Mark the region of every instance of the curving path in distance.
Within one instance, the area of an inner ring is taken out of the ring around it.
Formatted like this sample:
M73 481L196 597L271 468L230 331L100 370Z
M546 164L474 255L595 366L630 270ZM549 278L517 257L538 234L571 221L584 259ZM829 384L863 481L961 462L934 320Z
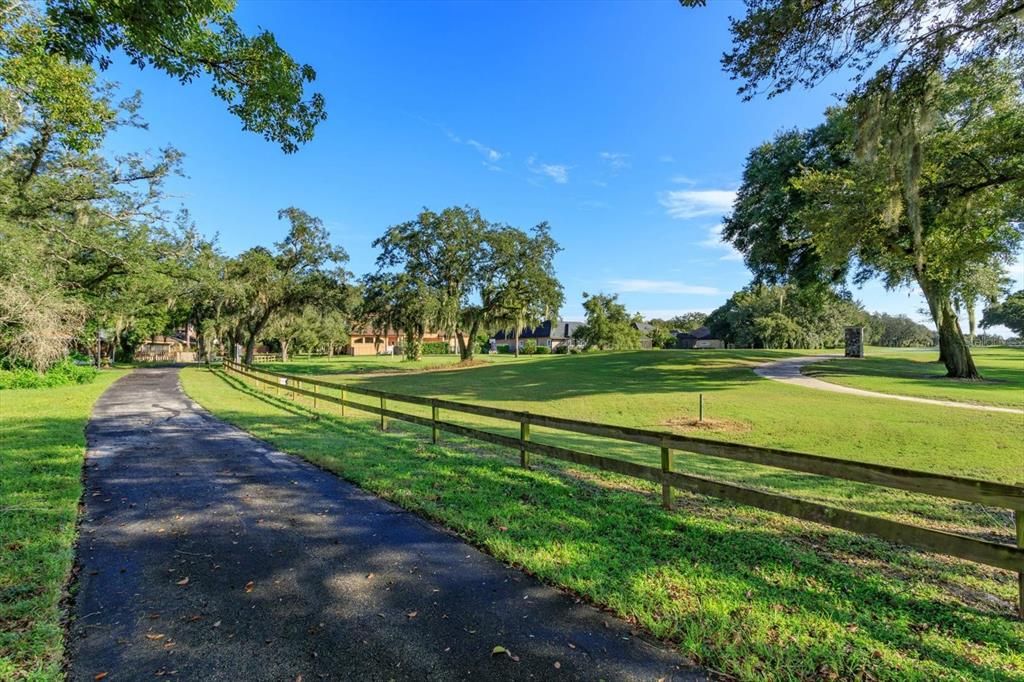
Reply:
M980 411L1020 414L1024 415L1024 410L1013 408L983 405L884 393L854 388L833 383L802 374L801 370L803 366L841 357L837 355L820 355L789 358L761 365L753 369L756 374L764 378L785 383L819 390L856 395L864 397L887 399Z
M298 458L280 452L206 412L182 394L175 368L139 369L115 383L98 401L87 430L84 504L77 551L78 585L68 637L68 678L75 681L152 679L249 681L390 680L704 680L708 677L677 653L641 637L625 623L484 554L453 535Z

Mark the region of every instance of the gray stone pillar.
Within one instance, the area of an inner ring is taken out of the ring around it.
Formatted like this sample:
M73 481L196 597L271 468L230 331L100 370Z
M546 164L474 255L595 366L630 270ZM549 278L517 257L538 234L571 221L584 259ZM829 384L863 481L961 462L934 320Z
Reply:
M847 326L845 329L845 356L849 357L864 358L864 344L863 340L864 332L864 328L859 326Z

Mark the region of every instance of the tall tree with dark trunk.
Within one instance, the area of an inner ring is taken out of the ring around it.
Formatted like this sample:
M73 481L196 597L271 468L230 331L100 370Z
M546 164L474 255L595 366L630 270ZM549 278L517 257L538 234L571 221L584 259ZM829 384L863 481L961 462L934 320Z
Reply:
M950 376L970 378L978 376L953 308L952 298L956 284L929 262L951 247L935 242L925 247L925 234L935 224L924 205L923 186L929 179L923 168L938 159L930 158L925 142L941 104L935 86L956 71L979 74L996 57L1013 63L1024 51L1023 7L1019 0L954 0L845 3L841 2L806 3L799 0L748 0L746 17L732 21L733 49L723 56L723 67L742 83L739 91L746 100L764 92L770 97L797 86L812 87L834 72L843 71L851 75L853 86L848 98L857 134L856 157L876 167L874 186L884 185L888 218L898 218L909 237L914 276L928 302L940 334L940 354ZM947 188L954 193L985 189L993 185ZM986 182L1001 182L1001 169L992 174Z
M554 272L553 260L560 248L551 235L547 222L534 227L530 235L516 228L506 227L493 229L489 236L491 259L486 266L481 291L482 303L470 329L470 339L474 338L481 322L514 330L514 354L519 356L519 332L528 325L537 325L547 318L555 317L564 300L563 288Z
M894 172L905 141L893 123L878 124L876 134L866 138L856 123L866 102L854 97L848 106L831 110L826 123L809 132L784 134L751 152L732 215L727 218L723 234L744 253L749 266L760 281L822 284L843 281L851 267L857 283L879 276L889 288L915 283L924 296L939 335L940 358L952 378L979 377L957 317L957 303L981 291L981 273L1000 272L1022 241L1021 220L1024 215L1024 108L1017 61L979 61L934 82L927 108L929 117L916 145L912 194L906 191L906 178Z
M279 211L278 218L289 220L290 230L284 240L275 244L274 253L263 247L256 247L241 254L227 265L226 277L237 285L230 289L237 297L229 306L244 334L245 362L252 362L255 347L273 316L278 313L298 311L307 305L342 299L348 274L339 266L348 260L345 250L330 243L329 236L321 220L293 207Z
M377 260L378 273L381 277L400 268L410 281L430 292L432 316L426 323L457 338L461 360L471 360L476 349L475 337L484 326L536 319L539 311L556 311L561 303L561 287L554 275L553 259L559 248L551 236L548 223L541 223L529 234L517 228L485 221L477 210L470 207L451 207L437 213L425 209L413 220L390 227L373 245L382 250Z

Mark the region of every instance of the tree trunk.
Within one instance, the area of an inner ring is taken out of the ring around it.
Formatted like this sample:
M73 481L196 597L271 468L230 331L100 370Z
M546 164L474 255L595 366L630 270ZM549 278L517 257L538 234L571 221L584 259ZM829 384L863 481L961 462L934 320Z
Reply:
M422 343L423 333L407 332L406 335L406 342L405 355L406 359L416 361L421 359L422 355Z
M940 352L947 370L947 376L951 378L972 379L978 379L982 378L976 367L967 342L959 325L959 321L951 304L945 302L941 309L942 317L939 326L939 338Z
M333 358L335 353L335 345L333 341L329 341L327 345L328 358Z
M518 358L520 354L519 345L519 335L520 331L519 332L518 324L514 332L514 356Z
M248 335L246 342L244 364L250 365L253 363L255 346L256 344L256 334L253 333Z
M281 340L280 343L281 348L282 362L288 362L288 350L289 342L285 340Z
M937 329L939 338L939 361L943 363L947 370L947 377L963 379L981 379L970 352L969 346L962 331L950 297L935 291L929 286L919 281Z
M975 342L975 338L977 325L975 302L971 301L967 304L967 310L969 326L969 337L970 345L973 346Z
M460 350L460 359L463 361L468 361L473 359L476 350L475 346L476 338L480 324L479 320L474 320L471 324L468 336L468 341L462 332L457 332L457 336Z

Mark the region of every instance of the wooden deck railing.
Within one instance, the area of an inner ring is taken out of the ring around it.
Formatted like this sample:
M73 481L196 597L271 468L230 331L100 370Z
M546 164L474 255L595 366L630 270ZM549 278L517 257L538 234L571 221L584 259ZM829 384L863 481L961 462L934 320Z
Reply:
M1024 618L1024 487L815 455L693 437L667 432L603 424L412 395L406 395L275 372L225 360L224 369L254 381L306 397L340 406L342 417L346 407L379 415L381 429L386 429L389 417L430 428L435 444L443 431L519 450L521 466L529 467L531 453L661 484L663 506L671 509L673 488L727 500L808 521L815 522L1018 573L1020 617ZM780 494L672 470L671 451L676 450L755 464L1014 510L1017 545L998 543L909 524ZM662 457L658 468L530 440L531 425L658 447ZM513 422L520 426L519 439L442 420L441 410ZM388 401L431 407L429 418L389 409ZM349 393L379 399L379 406L348 400Z

